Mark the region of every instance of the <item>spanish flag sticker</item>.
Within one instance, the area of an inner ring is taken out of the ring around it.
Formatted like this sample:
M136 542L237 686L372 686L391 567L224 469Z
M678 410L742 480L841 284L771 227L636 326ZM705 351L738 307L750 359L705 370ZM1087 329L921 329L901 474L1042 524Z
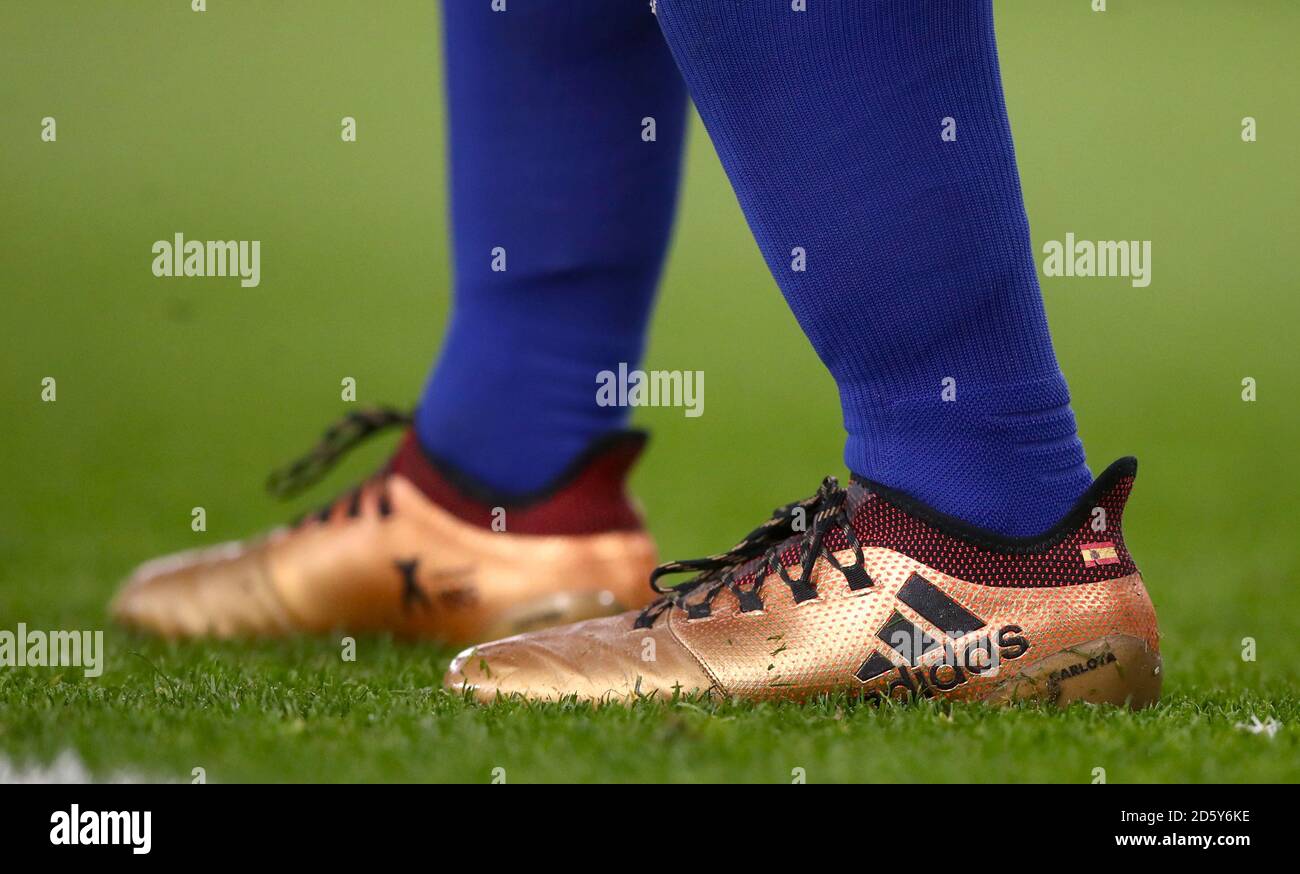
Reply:
M1080 550L1086 567L1091 567L1102 565L1117 564L1119 560L1114 543L1109 541L1089 543L1081 545Z

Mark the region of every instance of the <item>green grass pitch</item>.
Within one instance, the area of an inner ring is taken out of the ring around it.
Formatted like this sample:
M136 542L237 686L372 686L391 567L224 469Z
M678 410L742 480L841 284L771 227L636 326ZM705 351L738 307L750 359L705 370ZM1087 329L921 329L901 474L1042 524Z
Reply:
M1300 10L1293 2L1123 2L1095 14L1084 0L997 2L1005 84L1036 248L1062 238L1152 240L1152 284L1141 289L1120 278L1044 278L1047 307L1094 471L1130 452L1142 463L1125 530L1161 616L1166 698L1155 710L860 706L838 699L798 707L688 701L620 707L473 705L438 689L450 650L365 637L347 663L335 638L240 645L167 645L106 629L106 669L94 680L77 670L0 668L0 763L24 769L72 752L100 778L123 772L186 782L201 767L211 783L247 780L682 781L1053 781L1182 781L1300 780L1300 548L1298 544L1300 320L1294 45ZM304 450L340 412L339 381L354 376L362 403L412 402L439 343L450 293L439 35L431 2L210 3L205 14L178 2L69 2L5 5L0 14L0 410L0 628L105 629L105 603L124 573L150 555L245 536L318 503L370 470L389 448L371 445L315 492L291 505L274 504L260 489L268 469ZM633 482L666 558L712 553L841 466L838 398L768 276L702 128L694 126L677 230L651 338L648 366L706 372L705 415L689 419L670 407L637 411L655 439ZM233 280L153 278L150 245L179 231L193 238L262 240L262 285L246 290ZM340 142L340 117L357 118L358 142ZM1281 724L1272 736L1239 728L1254 719ZM194 506L207 508L208 531L190 531ZM40 141L42 118L57 118L57 141ZM1242 142L1243 117L1257 119L1258 141ZM44 378L57 379L57 401L41 402ZM1242 400L1243 379L1255 379L1257 401Z

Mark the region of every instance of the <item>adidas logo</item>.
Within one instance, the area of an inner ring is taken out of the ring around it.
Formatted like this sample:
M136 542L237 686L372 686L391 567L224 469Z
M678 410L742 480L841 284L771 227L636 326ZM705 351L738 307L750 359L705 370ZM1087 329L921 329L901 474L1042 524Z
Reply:
M942 641L918 626L896 607L875 635L906 663L897 666L893 659L878 651L872 652L854 674L862 684L871 683L892 673L882 690L873 691L872 696L892 696L901 689L906 695L931 697L937 692L948 692L968 681L971 677L995 672L1002 661L1019 658L1031 648L1019 625L1010 625L972 637L958 651L954 641L987 629L987 624L919 574L913 573L901 587L896 597L898 602L944 636ZM942 645L945 655L940 661L923 666L917 666L922 658Z

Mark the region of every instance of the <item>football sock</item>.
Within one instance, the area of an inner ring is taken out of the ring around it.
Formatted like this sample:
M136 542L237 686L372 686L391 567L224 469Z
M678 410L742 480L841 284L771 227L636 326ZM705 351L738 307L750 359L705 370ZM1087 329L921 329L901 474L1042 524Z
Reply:
M449 115L454 288L450 328L416 414L415 429L425 451L486 485L516 495L544 489L598 438L624 426L628 409L596 404L597 374L623 363L635 369L643 350L645 329L670 231L675 203L686 108L684 85L650 11L642 0L513 0L499 13L488 3L454 1L443 4Z
M948 515L1005 535L1028 536L1047 529L1069 510L1091 482L1064 380L1055 358L1039 288L999 73L991 5L987 0L814 0L802 12L789 0L658 0L658 19L768 264L794 314L838 384L847 433L845 462L853 472L910 494Z

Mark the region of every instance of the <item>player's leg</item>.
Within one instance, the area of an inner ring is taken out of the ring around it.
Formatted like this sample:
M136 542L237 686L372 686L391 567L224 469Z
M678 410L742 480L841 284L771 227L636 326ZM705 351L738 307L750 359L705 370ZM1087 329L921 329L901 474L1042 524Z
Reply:
M851 471L896 488L962 520L1009 535L1035 535L1059 519L1091 482L1044 315L999 73L990 4L981 0L885 0L869 3L823 0L798 13L784 0L737 3L664 1L658 15L760 247L792 310L838 384L848 433L845 460ZM805 253L806 269L792 269L796 247Z
M624 427L628 409L595 404L596 373L640 360L646 326L671 227L686 106L685 89L647 5L639 0L520 0L495 13L490 3L445 3L455 290L450 328L415 419L420 442L433 454L493 489L523 494L545 488L597 438Z
M845 457L855 479L847 490L827 481L815 496L780 511L728 553L662 566L655 576L688 571L698 575L646 611L478 648L473 660L457 659L447 679L487 698L501 690L545 697L565 691L592 697L705 690L753 698L794 697L841 690L863 693L1150 703L1159 692L1159 662L1154 614L1119 527L1136 466L1130 458L1114 464L1091 487L1065 384L1054 356L1036 278L997 62L991 6L982 0L816 0L805 5L782 0L658 0L659 19L772 273L839 387L848 435ZM594 653L566 671L555 652ZM657 639L655 663L637 661L647 638Z
M364 484L296 525L271 537L150 563L139 569L114 603L114 614L126 624L170 636L272 634L331 629L386 630L466 642L574 618L615 612L648 600L645 578L655 561L655 549L626 493L626 478L645 438L623 431L627 409L596 404L597 373L640 360L645 326L672 223L686 103L685 89L649 8L640 0L512 0L502 13L491 4L453 0L444 5L450 126L455 285L452 324L412 427L388 467ZM406 425L406 418L381 411L354 414L275 485L288 492L308 483L346 448L387 425ZM655 119L654 138L643 137L645 118ZM416 88L412 100L435 99Z

